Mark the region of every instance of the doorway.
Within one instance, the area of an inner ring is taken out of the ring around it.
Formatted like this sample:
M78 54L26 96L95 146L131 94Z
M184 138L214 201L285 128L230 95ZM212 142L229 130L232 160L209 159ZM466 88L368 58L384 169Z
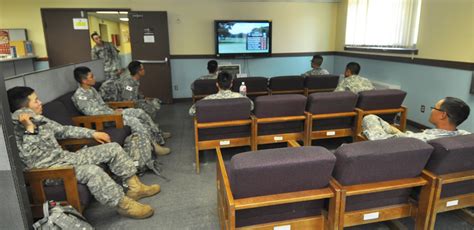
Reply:
M88 11L87 16L89 24L89 35L95 32L100 35L103 41L110 42L116 47L119 52L120 64L124 69L132 60L132 51L130 42L130 38L128 18L129 11L117 11ZM90 39L90 44L91 48L95 46L94 40Z

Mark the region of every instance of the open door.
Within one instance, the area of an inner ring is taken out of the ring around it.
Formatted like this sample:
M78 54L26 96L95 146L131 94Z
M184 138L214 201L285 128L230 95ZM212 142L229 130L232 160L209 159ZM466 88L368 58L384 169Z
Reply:
M85 19L86 17L85 11L81 9L41 9L42 19L46 43L49 65L51 67L59 66L73 63L77 63L87 61L91 59L90 50L91 49L90 45L89 30L74 29L73 23L73 19Z
M131 42L132 56L133 60L140 60L143 64L147 74L141 80L141 89L145 96L159 98L165 103L172 103L171 69L169 59L170 54L169 47L168 25L167 18L167 12L151 12L131 11L129 15L130 38Z

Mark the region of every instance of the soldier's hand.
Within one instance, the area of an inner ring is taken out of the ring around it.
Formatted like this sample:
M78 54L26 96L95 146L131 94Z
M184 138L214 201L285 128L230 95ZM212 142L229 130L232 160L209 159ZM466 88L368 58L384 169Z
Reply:
M23 114L19 114L18 119L20 123L24 126L26 130L30 132L34 132L35 126L31 120L31 118L30 114L26 113L21 113Z
M110 136L107 133L103 132L96 132L93 134L93 138L98 142L102 144L103 143L107 143L111 142Z

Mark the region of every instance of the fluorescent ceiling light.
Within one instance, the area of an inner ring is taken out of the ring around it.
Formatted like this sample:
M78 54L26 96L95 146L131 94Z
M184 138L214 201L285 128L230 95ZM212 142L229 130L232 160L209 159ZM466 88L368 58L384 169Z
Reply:
M118 13L123 14L128 14L128 11L121 11Z
M121 22L122 21L129 21L129 18L119 18Z
M96 11L97 14L119 14L119 12L117 11Z

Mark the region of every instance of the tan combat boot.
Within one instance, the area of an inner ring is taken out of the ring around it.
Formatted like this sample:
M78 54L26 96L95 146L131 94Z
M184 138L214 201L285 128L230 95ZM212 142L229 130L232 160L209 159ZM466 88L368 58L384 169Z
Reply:
M129 188L126 194L128 197L134 200L138 200L142 198L152 196L160 192L160 186L157 184L152 185L148 186L143 184L136 175L133 175L127 182L128 188Z
M154 211L152 207L151 206L139 203L126 196L124 196L119 202L117 211L120 215L136 219L144 219L149 217L153 215Z
M156 143L152 144L154 145L154 150L155 154L159 156L167 155L172 151L169 148L165 147L162 146Z

